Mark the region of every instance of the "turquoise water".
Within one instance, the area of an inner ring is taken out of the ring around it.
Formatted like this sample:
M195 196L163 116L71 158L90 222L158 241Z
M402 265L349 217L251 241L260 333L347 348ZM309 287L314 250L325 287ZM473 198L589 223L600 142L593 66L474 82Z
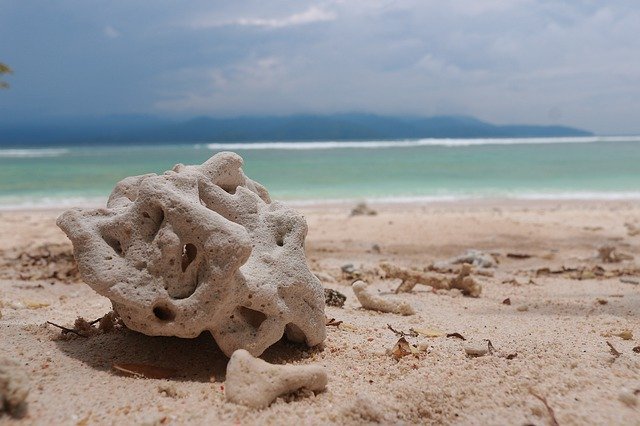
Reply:
M640 138L578 138L558 140L548 139L469 140L445 141L439 140L384 142L265 144L242 146L231 144L168 145L152 146L0 150L0 207L83 204L104 201L117 181L127 176L151 172L160 173L171 168L175 163L194 164L201 163L218 151L231 148L244 157L246 174L265 185L274 198L290 200L383 199L441 199L483 197L547 198L640 198Z

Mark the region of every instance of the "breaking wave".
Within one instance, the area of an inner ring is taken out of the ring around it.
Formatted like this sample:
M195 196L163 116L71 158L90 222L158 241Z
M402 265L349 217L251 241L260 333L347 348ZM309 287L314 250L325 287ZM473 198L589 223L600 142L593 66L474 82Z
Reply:
M0 158L26 158L49 157L55 157L67 154L70 151L67 149L34 149L0 149Z
M373 141L333 141L311 142L267 142L245 143L212 143L206 144L207 148L214 151L227 150L312 150L349 148L354 149L368 149L427 146L462 147L466 146L489 145L557 144L562 143L590 143L605 142L609 143L622 142L640 142L640 136L623 136L619 137L609 136L595 136L591 137L566 137L524 138L488 138L466 139L427 139L405 140Z

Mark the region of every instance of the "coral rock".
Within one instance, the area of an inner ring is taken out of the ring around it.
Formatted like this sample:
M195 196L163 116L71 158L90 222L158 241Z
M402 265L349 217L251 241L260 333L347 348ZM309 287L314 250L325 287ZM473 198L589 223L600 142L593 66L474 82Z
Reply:
M271 201L265 188L245 176L242 170L243 159L234 153L224 152L215 155L199 167L179 165L161 175L150 174L126 178L118 183L109 198L106 209L70 209L59 217L57 223L72 241L81 276L95 290L111 300L115 310L127 327L145 334L193 338L208 329L224 353L228 355L241 348L257 356L285 334L291 340L314 346L325 340L324 295L320 281L308 270L304 250L307 227L304 217L282 204Z
M253 357L246 350L237 350L231 357L227 367L225 387L225 397L231 402L248 406L254 408L264 408L271 404L278 396L290 393L303 388L313 391L321 391L326 387L328 380L326 372L323 367L315 365L296 366L292 365L274 365Z

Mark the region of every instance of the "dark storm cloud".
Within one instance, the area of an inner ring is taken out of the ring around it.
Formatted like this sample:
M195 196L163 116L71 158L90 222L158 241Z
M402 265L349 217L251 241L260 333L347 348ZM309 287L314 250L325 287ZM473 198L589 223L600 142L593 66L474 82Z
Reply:
M636 34L640 24L640 7L633 1L609 3L590 1L561 2L516 0L412 1L188 1L13 1L0 1L0 59L14 67L11 90L0 93L0 113L7 117L64 114L142 113L187 116L199 114L222 115L362 111L390 114L467 114L495 122L564 123L604 133L640 132L637 117L640 110L640 39Z

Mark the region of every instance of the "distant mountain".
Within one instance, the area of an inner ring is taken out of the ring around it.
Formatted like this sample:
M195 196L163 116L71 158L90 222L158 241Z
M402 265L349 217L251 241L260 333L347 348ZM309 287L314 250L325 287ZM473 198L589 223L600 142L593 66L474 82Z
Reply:
M102 144L146 143L242 142L271 141L363 140L375 140L429 138L469 138L548 137L591 136L589 131L562 126L512 125L495 125L467 116L395 117L366 114L337 114L333 115L297 115L281 117L248 117L226 118L197 117L186 121L175 121L149 116L126 115L87 119L66 120L44 123L0 124L0 146L77 145Z

